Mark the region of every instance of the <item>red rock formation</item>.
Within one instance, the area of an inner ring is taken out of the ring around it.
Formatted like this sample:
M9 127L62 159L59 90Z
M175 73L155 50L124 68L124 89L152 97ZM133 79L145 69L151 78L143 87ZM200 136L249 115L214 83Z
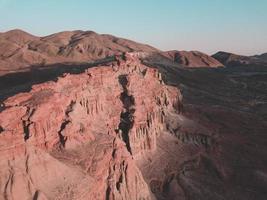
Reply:
M4 102L5 108L0 114L0 124L1 128L0 141L1 172L0 195L6 199L30 198L37 199L149 199L153 197L131 155L139 157L146 152L156 151L156 138L161 134L164 127L164 115L169 110L179 110L180 94L176 88L164 85L159 72L155 69L146 67L132 54L126 54L125 58L106 66L91 68L84 73L77 75L66 74L57 80L33 86L32 90L28 93L21 93L11 97Z

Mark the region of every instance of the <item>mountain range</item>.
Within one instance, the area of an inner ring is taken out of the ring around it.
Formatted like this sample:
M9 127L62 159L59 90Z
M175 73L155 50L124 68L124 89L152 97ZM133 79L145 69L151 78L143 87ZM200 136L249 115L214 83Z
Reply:
M219 52L211 56L205 54L197 51L171 51L163 52L151 46L144 44L106 34L98 34L92 31L68 31L57 33L43 37L37 37L21 30L12 30L4 33L0 33L0 74L5 74L11 72L27 70L34 66L43 66L51 64L60 63L87 62L107 57L108 56L119 54L123 52L132 52L136 51L145 52L151 54L159 54L168 59L183 66L192 67L218 67L226 65L259 63L266 62L266 54L248 57L249 56L242 56L224 52Z

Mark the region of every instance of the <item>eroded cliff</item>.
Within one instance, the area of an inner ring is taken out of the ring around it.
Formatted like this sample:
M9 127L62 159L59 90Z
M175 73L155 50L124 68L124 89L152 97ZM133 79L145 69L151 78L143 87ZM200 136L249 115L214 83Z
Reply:
M147 152L156 150L157 137L162 133L165 127L163 122L168 109L178 113L181 102L181 96L179 90L174 87L164 85L158 70L146 67L134 54L126 54L123 58L119 58L106 66L100 66L88 69L83 73L76 75L66 74L56 80L33 86L32 90L28 93L21 93L7 99L4 103L5 108L0 114L1 132L0 136L1 176L0 186L1 190L1 198L6 199L149 199L154 198L138 167L136 166L134 158L141 157Z

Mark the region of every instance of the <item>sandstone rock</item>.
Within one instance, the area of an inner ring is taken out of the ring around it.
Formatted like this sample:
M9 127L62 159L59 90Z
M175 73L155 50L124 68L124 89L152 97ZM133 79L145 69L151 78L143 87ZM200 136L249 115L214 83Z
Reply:
M1 196L5 199L16 199L20 197L38 199L149 199L154 198L135 163L132 157L140 157L147 152L156 150L157 137L161 134L165 126L164 121L165 113L169 110L178 110L181 100L180 93L176 88L164 85L158 70L144 66L136 54L126 54L123 59L118 57L116 62L111 65L91 68L84 73L76 75L65 74L57 80L33 86L29 93L21 93L9 98L4 102L5 108L0 114L1 132L0 136L1 176Z

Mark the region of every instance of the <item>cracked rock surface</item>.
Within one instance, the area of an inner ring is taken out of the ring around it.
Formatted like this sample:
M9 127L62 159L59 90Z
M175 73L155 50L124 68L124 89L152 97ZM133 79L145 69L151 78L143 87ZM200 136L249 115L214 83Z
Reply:
M67 74L56 80L33 86L32 90L28 93L21 93L11 97L4 102L6 108L0 113L0 122L1 126L0 145L1 169L0 194L3 199L148 199L155 198L152 193L133 157L141 157L144 153L155 150L157 137L162 133L164 114L165 110L172 109L179 103L179 90L173 87L166 86L158 79L159 74L158 70L146 67L136 58L129 55L126 59L118 58L117 62L111 63L107 66L91 68L80 74L76 75ZM146 84L146 89L139 89ZM145 92L147 88L150 92Z

